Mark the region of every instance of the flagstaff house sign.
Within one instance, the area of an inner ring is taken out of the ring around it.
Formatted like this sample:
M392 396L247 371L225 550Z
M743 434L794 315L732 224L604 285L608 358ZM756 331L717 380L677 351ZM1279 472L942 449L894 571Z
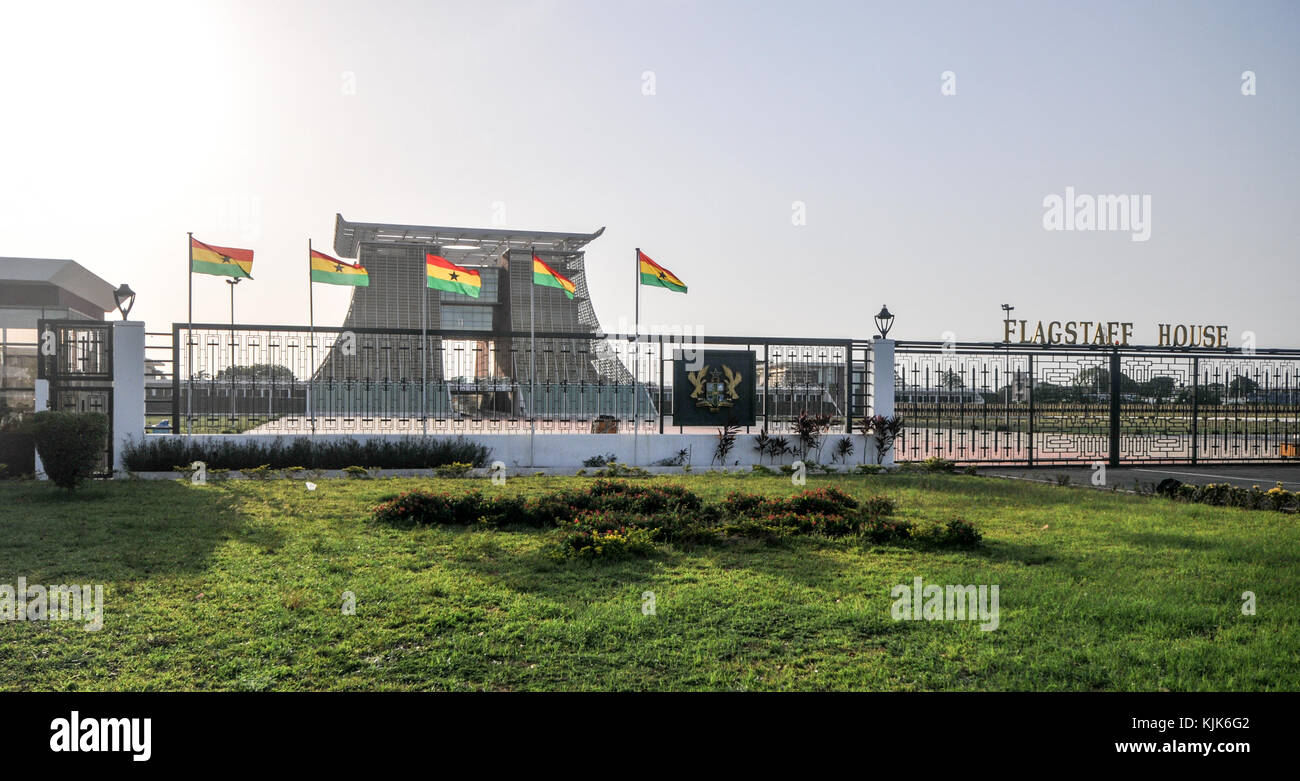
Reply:
M1132 322L1084 320L1064 321L1035 321L1004 319L1004 341L1009 343L1054 345L1059 344L1071 345L1130 346L1134 326ZM1228 347L1228 327L1224 325L1200 324L1157 324L1157 347Z

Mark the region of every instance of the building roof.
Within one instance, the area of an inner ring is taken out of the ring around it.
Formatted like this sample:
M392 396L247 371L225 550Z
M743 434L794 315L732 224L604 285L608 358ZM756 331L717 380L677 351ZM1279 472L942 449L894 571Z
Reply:
M487 263L499 257L508 249L524 249L531 246L540 252L576 252L603 233L604 227L592 233L573 233L508 229L495 229L404 225L398 224L351 222L336 213L334 251L342 257L355 258L361 242L422 243L445 245L462 245L474 248L455 251L456 261Z
M0 257L0 281L9 282L47 283L68 291L107 312L111 311L117 306L114 294L115 287L73 260L55 259Z

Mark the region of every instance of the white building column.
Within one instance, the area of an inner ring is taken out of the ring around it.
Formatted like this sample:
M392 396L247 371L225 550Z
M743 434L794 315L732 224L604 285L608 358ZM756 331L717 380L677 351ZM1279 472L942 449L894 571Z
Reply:
M895 402L895 341L877 338L871 341L872 357L872 415L894 416ZM891 467L895 461L892 447L881 463ZM874 449L874 436L868 444Z
M127 441L143 439L145 431L145 396L144 385L145 363L145 323L141 321L116 321L112 329L113 399L111 443L114 473L124 472L121 455Z

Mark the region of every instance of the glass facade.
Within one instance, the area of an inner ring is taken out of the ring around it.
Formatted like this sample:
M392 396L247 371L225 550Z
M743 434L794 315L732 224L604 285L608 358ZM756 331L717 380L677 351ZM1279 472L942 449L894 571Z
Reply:
M442 328L449 330L476 330L491 331L493 322L492 308L488 306L460 304L443 304L441 308L441 320Z

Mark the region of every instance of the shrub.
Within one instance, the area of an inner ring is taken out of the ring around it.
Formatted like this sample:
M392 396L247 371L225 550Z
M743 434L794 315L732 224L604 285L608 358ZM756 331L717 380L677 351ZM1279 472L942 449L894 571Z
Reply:
M357 479L370 479L369 469L356 465L350 465L342 469L342 472L350 478Z
M266 480L275 477L275 473L271 468L269 464L264 464L257 467L243 469L241 472L246 478L257 480Z
M277 437L268 442L248 439L226 440L176 435L166 436L147 436L139 441L132 441L123 450L123 465L133 471L169 471L175 466L201 461L212 467L241 470L267 465L273 469L286 469L294 466L317 470L342 469L353 464L376 464L388 468L429 468L456 463L468 463L482 468L489 463L490 449L462 437L450 438L416 437L372 438L363 441L351 438L327 439L304 436L284 438Z
M860 501L833 487L808 490L786 497L767 497L731 491L719 504L706 504L694 493L678 485L645 485L612 480L597 480L583 490L564 490L526 499L519 497L485 497L479 490L458 494L413 491L390 497L372 509L372 520L402 527L434 525L530 526L538 528L558 528L563 532L557 552L560 557L590 558L648 554L655 542L708 543L725 536L774 541L797 535L856 536L873 543L900 543L914 539L925 544L948 547L966 547L979 544L980 537L969 524L958 519L918 534L911 522L889 518L897 507L889 497L873 496Z
M106 415L92 412L86 413L58 411L40 411L33 416L35 444L46 474L52 482L70 492L74 491L80 483L91 476L104 452L109 431L109 422Z
M648 471L640 467L622 464L616 461L611 461L602 469L597 470L593 474L598 477L613 477L644 478L653 476Z
M586 513L570 522L571 529L562 538L559 549L562 556L576 558L619 558L650 555L654 549L652 534L648 530L625 526L620 520L605 513Z
M785 500L785 506L795 513L803 514L814 513L841 513L858 506L857 500L837 488L831 487L825 487L801 492Z
M654 466L663 466L667 467L678 466L683 466L688 463L690 454L688 448L684 448L679 450L676 456L670 457L666 457L654 462Z
M854 471L860 474L869 475L874 475L879 474L885 471L885 468L879 464L861 464L856 466Z
M434 471L437 476L441 478L462 478L474 467L472 463L464 462L453 462L453 463L434 467Z
M953 519L942 525L935 524L914 535L920 541L937 547L954 548L968 548L978 546L982 540L982 536L973 525L962 519Z
M921 464L925 471L931 472L952 473L956 471L956 466L953 461L939 457L931 457L924 460Z
M616 462L617 458L614 453L609 453L605 454L596 454L583 460L583 467L594 468L603 467L609 464Z

